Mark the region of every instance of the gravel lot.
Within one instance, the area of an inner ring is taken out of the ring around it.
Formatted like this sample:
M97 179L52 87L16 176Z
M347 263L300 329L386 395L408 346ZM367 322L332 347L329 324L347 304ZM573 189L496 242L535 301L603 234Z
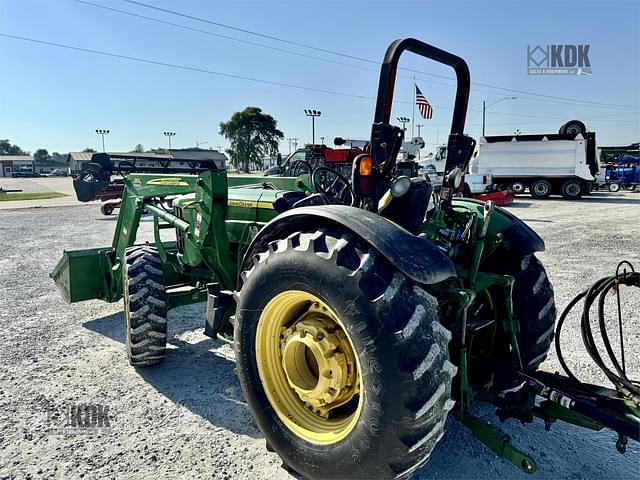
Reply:
M260 434L254 427L233 373L234 361L231 348L202 335L204 307L192 306L172 311L169 326L171 348L163 365L139 372L129 366L124 353L122 307L94 301L66 306L48 276L64 249L109 245L116 218L102 217L96 205L81 206L0 211L0 324L0 478L261 478L289 478L276 455L266 451ZM571 298L601 276L612 274L619 260L628 259L640 267L640 194L629 193L613 194L598 193L575 203L561 200L535 201L524 195L509 209L532 225L546 240L547 251L539 255L554 285L557 305L562 309ZM546 434L540 421L525 427L512 420L503 425L518 447L533 454L540 468L534 477L521 474L508 463L495 456L456 422L450 419L447 434L435 450L428 465L418 472L417 478L505 478L640 478L640 445L632 443L624 456L615 452L615 435L608 432L591 432L558 423ZM112 430L88 435L53 435L44 432L49 425L44 405L53 403L58 406L80 403L108 405ZM566 330L566 354L584 380L598 381L601 375L591 366L573 322ZM636 292L626 305L628 342L640 346L640 299ZM627 352L630 368L637 378L640 371L640 356L636 350ZM479 406L477 414L498 423L489 406ZM547 363L550 370L560 369L553 353ZM145 221L142 227L143 237L150 232L151 222Z

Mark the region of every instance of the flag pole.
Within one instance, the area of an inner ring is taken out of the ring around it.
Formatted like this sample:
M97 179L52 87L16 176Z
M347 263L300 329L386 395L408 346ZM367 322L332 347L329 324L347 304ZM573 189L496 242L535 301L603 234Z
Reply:
M415 117L416 97L416 91L415 74L413 78L414 84L414 89L412 102L413 106L412 115L412 130L411 128L412 136L412 140L415 135L414 136L415 121Z

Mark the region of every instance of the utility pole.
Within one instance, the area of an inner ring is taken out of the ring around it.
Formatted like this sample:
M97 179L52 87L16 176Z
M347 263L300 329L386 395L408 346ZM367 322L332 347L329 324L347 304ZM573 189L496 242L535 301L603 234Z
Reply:
M171 132L165 131L164 134L168 139L169 151L172 147L171 142L171 137L175 136L176 134L175 132Z
M197 141L196 144L196 148L199 149L200 147L200 145L208 144L210 142L206 141Z
M95 132L100 135L101 135L102 139L103 152L105 152L105 144L104 137L105 135L110 133L110 130L106 129L96 129Z
M320 116L321 112L317 110L307 109L304 110L306 116L311 117L312 121L312 144L315 144L315 118Z
M407 117L397 117L397 121L399 121L402 125L403 130L405 133L406 135L406 123L409 123L411 120Z
M488 105L486 105L486 101L483 101L482 116L482 135L484 138L485 134L485 127L486 109L502 101L507 100L514 100L518 97L504 97Z

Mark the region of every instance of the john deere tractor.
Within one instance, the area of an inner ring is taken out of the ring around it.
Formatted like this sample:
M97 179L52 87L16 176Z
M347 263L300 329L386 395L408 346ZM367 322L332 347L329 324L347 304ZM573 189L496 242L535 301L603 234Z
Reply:
M538 371L554 338L556 311L552 286L536 253L544 249L544 241L522 221L492 204L455 197L464 184L463 175L476 143L464 133L470 82L468 67L462 58L411 38L392 42L383 60L370 143L354 160L350 179L325 165L298 177L227 176L225 170L212 168L197 175L128 174L112 246L64 253L52 276L69 302L97 299L112 302L124 300L127 357L134 367L146 367L164 360L167 337L167 310L179 305L207 300L205 333L233 343L242 392L269 449L280 455L285 466L306 478L406 478L425 463L444 432L445 420L451 415L468 427L482 442L526 473L536 472L536 460L516 448L502 431L470 414L474 401L494 403L500 417L530 422L537 416L549 425L557 419L594 429L609 428L619 433L618 448L623 451L628 437L638 440L640 421L638 385L614 390L582 384L577 379ZM389 124L398 60L406 50L452 67L458 80L443 185L437 194L427 178L410 178L395 168L395 160L403 139L403 129ZM155 243L138 244L135 237L142 214L153 215ZM160 235L175 231L175 240L165 241ZM624 277L629 285L638 280L631 274Z

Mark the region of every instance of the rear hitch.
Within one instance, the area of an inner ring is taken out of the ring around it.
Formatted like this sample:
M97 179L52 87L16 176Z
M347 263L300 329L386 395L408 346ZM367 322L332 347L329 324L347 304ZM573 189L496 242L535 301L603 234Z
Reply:
M499 456L509 461L521 471L528 474L534 474L537 470L537 466L536 462L532 457L513 446L511 442L511 437L499 428L481 420L467 413L463 418L462 421L469 429L474 436Z

